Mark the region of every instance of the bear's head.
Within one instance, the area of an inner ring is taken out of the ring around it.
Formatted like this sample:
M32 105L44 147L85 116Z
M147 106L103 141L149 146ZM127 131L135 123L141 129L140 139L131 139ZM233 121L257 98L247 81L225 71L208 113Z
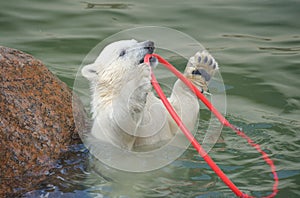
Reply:
M154 42L150 41L138 42L133 39L131 40L123 40L115 42L110 44L105 47L97 58L94 63L85 66L82 70L82 75L90 81L92 82L99 77L99 73L103 73L105 71L117 71L117 70L121 71L124 69L129 69L138 65L139 64L143 63L146 54L152 54L155 48L154 46Z

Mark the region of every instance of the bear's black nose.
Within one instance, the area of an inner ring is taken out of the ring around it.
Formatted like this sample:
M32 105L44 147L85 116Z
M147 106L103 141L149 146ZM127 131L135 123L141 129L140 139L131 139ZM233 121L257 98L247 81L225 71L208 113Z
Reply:
M154 43L153 41L146 41L145 43L145 47L143 48L147 49L149 54L152 54L154 51L155 50Z

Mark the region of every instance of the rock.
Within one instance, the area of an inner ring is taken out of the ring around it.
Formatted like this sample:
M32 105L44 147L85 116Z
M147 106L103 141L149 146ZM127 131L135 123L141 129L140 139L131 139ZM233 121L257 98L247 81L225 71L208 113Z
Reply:
M47 177L47 174L61 156L64 151L71 145L76 144L81 142L78 133L85 128L85 114L83 106L78 98L74 96L74 100L72 104L72 91L46 68L41 61L37 60L32 56L17 50L0 46L0 197L7 197L16 196L23 192L32 188Z

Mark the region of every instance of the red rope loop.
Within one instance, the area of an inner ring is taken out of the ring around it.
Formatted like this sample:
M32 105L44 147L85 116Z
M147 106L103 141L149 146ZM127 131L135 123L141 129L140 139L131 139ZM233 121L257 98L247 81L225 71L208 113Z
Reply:
M264 160L270 167L274 178L273 191L270 195L266 196L266 198L270 198L275 196L278 191L278 185L279 181L274 163L269 157L267 153L262 150L259 144L257 144L241 130L234 126L223 116L197 88L193 83L188 80L186 77L167 61L157 54L147 54L144 59L144 62L150 65L149 61L150 57L154 56L162 64L180 79L184 82L187 87L201 100L207 107L218 119L223 125L228 127L235 131L238 135L245 139L248 143L250 145L256 149L262 156ZM210 157L202 147L193 136L192 134L186 127L177 114L172 106L167 99L158 82L154 74L151 69L151 76L152 78L151 82L158 95L162 101L168 111L178 126L200 155L224 183L239 197L248 198L253 196L251 196L243 193L225 174Z

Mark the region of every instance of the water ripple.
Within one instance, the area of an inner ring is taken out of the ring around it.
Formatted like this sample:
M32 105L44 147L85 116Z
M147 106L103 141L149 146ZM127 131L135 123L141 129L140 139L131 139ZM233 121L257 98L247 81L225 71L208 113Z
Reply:
M258 40L267 41L272 41L272 39L270 38L256 36L252 35L240 34L224 34L221 36L229 38L235 38L250 39Z
M85 4L86 4L86 9L96 9L94 8L99 9L127 9L133 5L133 4L117 3L99 3L85 2L81 2Z

